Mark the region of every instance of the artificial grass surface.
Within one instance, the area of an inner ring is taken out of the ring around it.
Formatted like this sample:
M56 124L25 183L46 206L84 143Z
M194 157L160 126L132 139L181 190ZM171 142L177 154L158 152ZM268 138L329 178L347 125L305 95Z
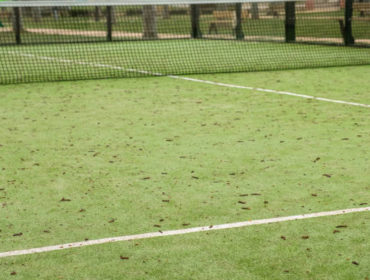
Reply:
M364 64L364 66L328 68L307 69L303 69L298 71L293 70L281 71L271 71L262 73L258 72L251 72L246 75L245 73L219 74L191 75L195 78L217 82L220 81L230 84L277 90L333 99L366 104L370 104L370 96L368 91L369 85L370 66Z
M0 86L0 211L0 245L1 251L29 248L97 238L165 230L358 207L369 204L369 109L194 83L162 77L152 78L14 85ZM369 213L290 223L287 231L275 230L285 228L285 224L230 231L236 242L222 240L229 231L185 237L142 241L150 247L137 253L141 262L146 254L150 262L147 278L140 264L130 261L126 279L164 279L168 278L217 279L241 279L246 275L253 279L279 279L304 275L306 268L314 273L303 276L308 280L324 274L329 279L365 278L368 243L363 240L369 230L365 223ZM1 269L6 280L14 269L18 277L47 279L60 277L89 279L122 278L120 254L129 254L132 246L124 243L41 255L1 259ZM242 85L279 86L279 89L330 98L354 98L351 92L357 92L355 101L367 102L368 88L362 78L368 76L369 66L360 67L206 76L220 82L237 82ZM320 248L314 258L298 257L302 245L301 234L313 235L312 246ZM344 240L333 244L333 229L344 220L352 232ZM289 232L297 232L292 247L269 245L266 241L284 235L289 236ZM322 265L332 259L334 244L342 250L332 266ZM168 263L158 268L157 256L165 253ZM337 86L343 75L352 86ZM325 87L318 77L326 77ZM352 259L359 262L360 266L351 264ZM293 258L298 262L289 267ZM330 239L321 238L327 232ZM268 246L274 250L261 251Z
M369 277L369 244L367 238L369 234L369 216L366 212L333 217L317 218L311 220L297 221L283 223L209 232L108 244L54 252L24 256L14 258L0 259L0 272L3 279L147 279L262 279L365 279ZM10 275L13 271L17 275Z
M247 42L227 40L160 40L158 41L140 41L104 43L20 46L4 47L0 48L1 72L0 83L10 83L44 81L83 79L114 77L135 77L152 74L149 73L174 74L216 73L290 69L329 66L356 65L370 64L370 48L355 48L332 46L259 42ZM145 75L141 71L147 71Z

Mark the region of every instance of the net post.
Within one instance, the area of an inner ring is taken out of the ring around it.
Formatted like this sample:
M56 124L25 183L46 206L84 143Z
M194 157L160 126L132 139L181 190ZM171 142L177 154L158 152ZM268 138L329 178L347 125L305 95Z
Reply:
M107 20L107 41L112 41L112 7L107 5L106 10L107 16L106 14Z
M235 31L236 39L241 40L245 39L244 38L244 35L242 27L242 4L240 3L236 3L235 9L236 15L236 22Z
M343 36L344 34L344 43L346 46L351 45L353 45L355 42L352 32L352 26L353 6L353 0L345 0L345 14Z
M296 24L295 7L295 2L285 2L285 42L294 42L296 41L295 22Z
M199 20L200 18L200 6L196 4L192 4L191 7L191 37L194 38L200 38L202 37Z
M20 9L19 7L15 7L14 10L14 28L16 44L21 44L21 18Z

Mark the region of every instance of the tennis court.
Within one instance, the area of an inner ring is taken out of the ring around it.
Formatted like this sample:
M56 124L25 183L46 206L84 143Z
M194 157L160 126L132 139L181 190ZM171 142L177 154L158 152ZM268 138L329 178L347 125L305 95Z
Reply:
M210 35L218 38L138 40L107 42L42 43L0 44L0 252L0 279L369 279L369 234L370 166L369 162L370 124L370 56L368 47L331 44L298 43L288 44L280 40L245 37L241 40L226 39L226 30ZM200 19L205 28L210 26L204 17ZM269 13L260 8L261 18Z

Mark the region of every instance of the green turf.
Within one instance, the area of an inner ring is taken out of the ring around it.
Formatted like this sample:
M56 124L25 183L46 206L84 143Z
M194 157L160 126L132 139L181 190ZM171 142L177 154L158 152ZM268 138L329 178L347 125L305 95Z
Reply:
M227 230L178 236L109 244L21 257L0 260L0 269L3 279L147 279L231 279L235 280L256 279L333 279L366 279L369 275L368 264L370 260L367 239L369 232L369 216L363 213L336 217L331 217L238 229ZM129 258L121 261L120 256ZM16 272L16 276L11 276L11 272ZM337 228L337 226L348 226L345 228ZM308 235L308 239L301 238Z
M243 85L296 93L311 95L318 97L323 97L338 100L342 100L366 104L370 104L370 96L366 90L369 86L369 66L363 66L359 67L348 67L328 69L324 68L312 70L313 69L303 69L299 71L271 71L262 73L258 72L252 72L245 76L245 73L223 74L217 74L193 75L192 77L205 80L216 81L223 81L226 83L237 85Z
M0 211L0 251L29 248L97 238L165 230L365 206L369 201L369 109L237 89L224 88L161 77L155 78L12 85L0 86ZM0 272L3 278L37 279L123 279L145 279L331 279L365 279L368 275L368 244L364 239L369 233L368 212L352 215L211 233L140 241L138 247L131 243L123 243L31 256L0 259ZM369 75L370 67L358 67L226 75L197 76L227 83L236 82L241 85L256 85L318 96L367 103L368 82L361 81ZM349 226L338 233L332 233L340 223ZM343 76L350 85L338 86ZM131 257L127 262L120 260L119 255ZM310 235L309 240L302 240L302 235ZM329 85L323 86L322 76ZM9 275L16 270L16 276Z
M259 42L245 42L226 40L161 40L159 41L139 41L108 43L84 44L45 45L0 47L1 72L0 83L7 83L80 79L115 77L135 77L144 75L136 70L165 74L184 74L207 73L237 72L317 67L323 66L358 65L370 63L370 49L312 45ZM122 67L117 69L115 66Z

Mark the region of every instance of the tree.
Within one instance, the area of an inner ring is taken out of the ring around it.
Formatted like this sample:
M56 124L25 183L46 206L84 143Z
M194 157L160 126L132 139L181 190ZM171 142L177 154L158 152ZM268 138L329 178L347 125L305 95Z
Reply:
M100 6L96 6L95 9L94 15L95 19L96 22L100 21L101 15L102 15L101 11L101 7Z
M34 7L36 8L32 8L32 16L35 22L40 22L41 20L41 8L39 7Z
M152 5L144 5L143 8L143 38L146 39L156 39L158 35L157 36L156 16L156 6Z
M169 7L168 5L164 5L162 11L162 18L164 19L168 19L170 18Z
M259 16L258 3L252 3L251 14L252 12L252 19L259 19Z

